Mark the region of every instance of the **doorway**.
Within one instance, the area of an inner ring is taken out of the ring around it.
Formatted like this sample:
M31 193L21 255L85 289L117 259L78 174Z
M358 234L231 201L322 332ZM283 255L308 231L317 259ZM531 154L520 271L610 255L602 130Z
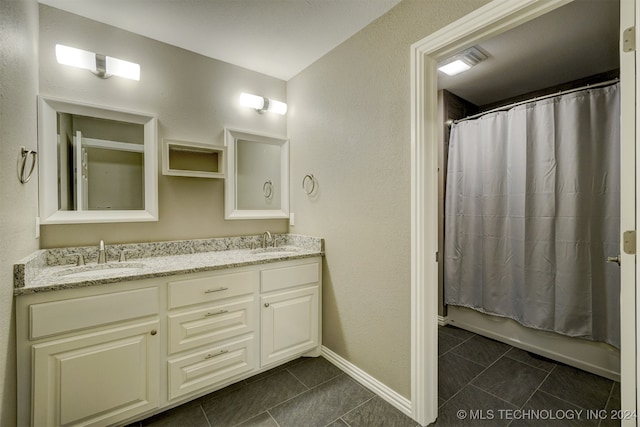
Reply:
M436 101L437 85L436 63L481 41L486 40L569 3L565 0L550 1L543 4L526 0L496 0L412 46L412 269L412 401L414 418L423 424L434 421L437 413L437 303L437 242L438 228L437 195L437 160L438 122ZM623 304L621 308L623 345L622 352L622 409L636 409L635 384L635 256L622 253L622 272ZM622 92L622 158L627 160L621 167L622 176L635 176L634 143L635 114L633 110L635 87L634 54L623 56L621 52L620 73ZM622 196L621 229L635 230L635 183L623 181ZM633 2L622 0L621 5L621 28L633 26L634 19Z

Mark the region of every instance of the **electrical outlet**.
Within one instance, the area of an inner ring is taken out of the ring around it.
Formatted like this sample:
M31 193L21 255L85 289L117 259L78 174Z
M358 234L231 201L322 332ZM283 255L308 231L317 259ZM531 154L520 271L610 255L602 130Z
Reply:
M35 238L38 239L40 238L40 219L39 217L35 217Z
M289 225L291 226L295 226L295 215L292 211L290 214L289 221Z

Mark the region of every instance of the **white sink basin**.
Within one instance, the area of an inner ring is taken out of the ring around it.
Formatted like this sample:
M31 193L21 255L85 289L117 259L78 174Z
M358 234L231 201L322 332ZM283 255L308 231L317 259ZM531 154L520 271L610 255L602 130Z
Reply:
M112 264L99 264L87 266L73 267L59 272L55 275L62 277L81 278L96 278L125 273L131 273L145 266L144 264L138 263L116 263Z
M290 246L282 246L280 247L273 247L261 248L255 249L250 252L253 254L274 254L289 255L297 253L301 251L301 249L296 247Z

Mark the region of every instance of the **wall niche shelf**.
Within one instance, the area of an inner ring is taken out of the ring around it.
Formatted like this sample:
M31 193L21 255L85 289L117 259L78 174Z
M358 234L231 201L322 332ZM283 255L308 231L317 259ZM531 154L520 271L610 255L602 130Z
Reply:
M202 143L183 141L164 139L163 144L162 175L207 178L214 178L225 179L225 147Z

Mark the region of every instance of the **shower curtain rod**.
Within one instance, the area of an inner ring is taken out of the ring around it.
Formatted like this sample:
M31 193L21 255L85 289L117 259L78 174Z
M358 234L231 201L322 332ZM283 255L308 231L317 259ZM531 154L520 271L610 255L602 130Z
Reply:
M619 78L615 78L607 81L593 84L588 84L584 86L572 89L561 91L554 93L517 102L489 110L457 120L447 120L446 124L450 127L454 124L473 119L478 118L484 115L499 111L507 110L523 104L533 102L567 94L587 89L597 88L611 85L619 82Z

